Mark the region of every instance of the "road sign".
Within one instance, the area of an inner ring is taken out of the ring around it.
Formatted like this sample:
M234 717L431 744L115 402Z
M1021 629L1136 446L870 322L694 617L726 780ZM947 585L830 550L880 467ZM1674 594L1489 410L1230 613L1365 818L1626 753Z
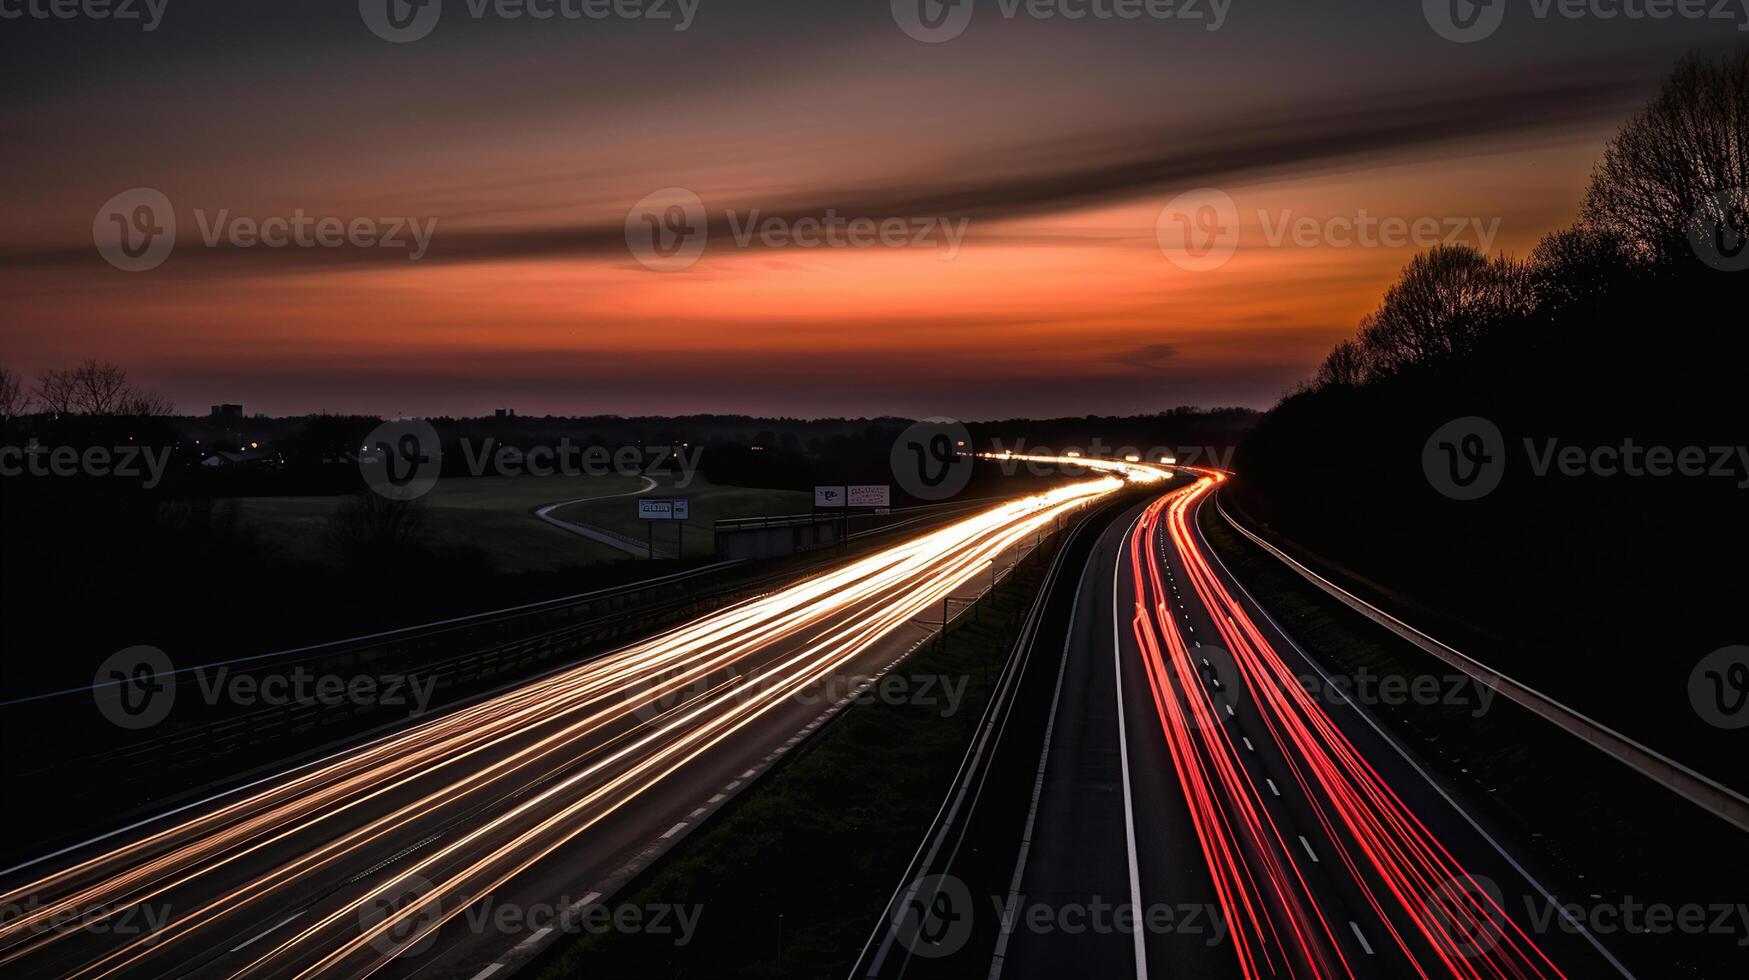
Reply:
M853 507L864 507L879 508L890 507L890 485L852 485L847 488L848 506Z
M816 486L814 493L814 503L817 508L842 508L846 506L846 486Z
M658 498L639 498L638 503L638 517L643 520L668 520L685 521L689 519L689 498L666 499Z

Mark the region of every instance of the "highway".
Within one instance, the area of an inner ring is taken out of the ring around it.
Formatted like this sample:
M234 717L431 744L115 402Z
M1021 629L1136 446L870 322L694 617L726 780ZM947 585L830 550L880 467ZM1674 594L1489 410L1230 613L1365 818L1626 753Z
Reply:
M1117 476L1100 475L994 507L865 558L692 622L667 633L253 785L6 871L0 879L0 969L7 977L206 976L490 976L506 950L537 934L481 924L481 909L535 909L561 900L574 912L602 899L599 884L673 837L819 720L823 690L836 678L871 674L896 662L925 638L946 597L962 593L1061 519L1124 485ZM1160 473L1116 464L1099 468L1159 480Z
M1046 737L1029 742L1012 723L1006 773L1000 761L969 777L976 787L950 835L1007 856L1004 863L963 849L951 858L920 864L909 871L854 975L894 977L1328 977L1593 978L1631 975L1597 939L1562 917L1543 871L1516 855L1507 835L1460 804L1460 797L1350 698L1311 695L1307 679L1331 680L1222 567L1198 529L1196 514L1226 477L1202 470L1195 482L1131 508L1107 526L1088 556L1062 629L1039 642L1062 645L1036 660L1034 683L1051 687L1038 719ZM1027 794L1000 791L1003 783L1027 783Z

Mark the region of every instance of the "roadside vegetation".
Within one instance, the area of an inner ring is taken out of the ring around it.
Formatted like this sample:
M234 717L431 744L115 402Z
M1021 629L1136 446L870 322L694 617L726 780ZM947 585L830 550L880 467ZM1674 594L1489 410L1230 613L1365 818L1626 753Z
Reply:
M1336 345L1314 378L1263 417L1239 450L1231 500L1254 525L1433 634L1713 777L1744 788L1749 729L1729 731L1707 724L1690 704L1689 676L1703 656L1742 641L1742 576L1731 564L1749 545L1749 463L1743 423L1740 345L1749 292L1743 236L1749 229L1749 52L1721 58L1689 58L1675 69L1656 98L1625 124L1598 162L1577 223L1547 236L1525 260L1445 246L1415 257L1353 338ZM1498 466L1499 485L1475 499L1457 499L1431 473L1455 454L1460 472ZM1645 469L1654 446L1668 464L1684 451L1703 461L1704 473L1659 475ZM1485 442L1474 418L1498 429L1499 442ZM1570 474L1549 460L1579 460Z

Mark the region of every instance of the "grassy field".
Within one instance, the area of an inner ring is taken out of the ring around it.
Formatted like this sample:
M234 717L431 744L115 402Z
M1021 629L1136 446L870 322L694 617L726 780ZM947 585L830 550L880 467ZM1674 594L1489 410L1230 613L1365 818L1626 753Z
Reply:
M802 513L811 509L811 496L805 492L762 489L714 485L696 476L683 488L677 488L673 477L660 478L657 487L642 495L661 498L684 497L690 501L690 519L684 531L686 557L701 557L714 545L711 529L715 520ZM554 510L553 516L576 523L594 525L644 542L648 533L645 521L639 520L633 496L582 501ZM659 552L671 554L676 540L675 528L665 522L653 522Z
M545 571L628 557L626 553L538 520L533 511L555 502L578 501L553 511L555 518L607 528L642 542L647 530L637 515L635 496L686 497L691 501L691 517L686 530L686 557L706 557L714 546L711 524L718 519L805 512L812 503L807 493L711 485L697 476L684 488L676 489L674 476L657 478L657 486L638 494L648 481L640 476L613 475L566 477L502 476L444 479L424 499L434 545L482 548L501 572ZM243 497L234 501L240 521L295 559L331 563L322 540L328 519L344 497L337 496ZM663 523L656 526L659 551L672 555L675 527Z
M441 480L425 498L431 535L438 546L481 547L502 572L540 571L626 557L625 553L537 520L532 511L547 504L577 498L635 491L645 483L641 478L612 474L601 476L561 477L485 477ZM332 561L322 545L327 520L343 498L339 496L243 497L235 501L240 520L294 558L322 562ZM617 500L623 509L633 509L628 496Z

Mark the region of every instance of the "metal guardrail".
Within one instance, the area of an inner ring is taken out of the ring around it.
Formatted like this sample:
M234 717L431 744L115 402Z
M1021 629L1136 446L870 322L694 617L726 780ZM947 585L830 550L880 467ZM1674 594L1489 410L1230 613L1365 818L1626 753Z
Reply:
M1242 525L1227 512L1216 493L1216 510L1233 528L1321 590L1425 652L1437 658L1619 762L1741 830L1749 830L1749 798L1477 660L1436 639L1339 587Z
M713 531L719 532L840 522L846 520L846 511L842 507L805 513L739 518L717 519L713 525ZM878 517L900 516L930 513L947 513L986 504L992 504L1012 498L1001 496L991 496L904 507L850 512L847 517L851 520L866 520Z

